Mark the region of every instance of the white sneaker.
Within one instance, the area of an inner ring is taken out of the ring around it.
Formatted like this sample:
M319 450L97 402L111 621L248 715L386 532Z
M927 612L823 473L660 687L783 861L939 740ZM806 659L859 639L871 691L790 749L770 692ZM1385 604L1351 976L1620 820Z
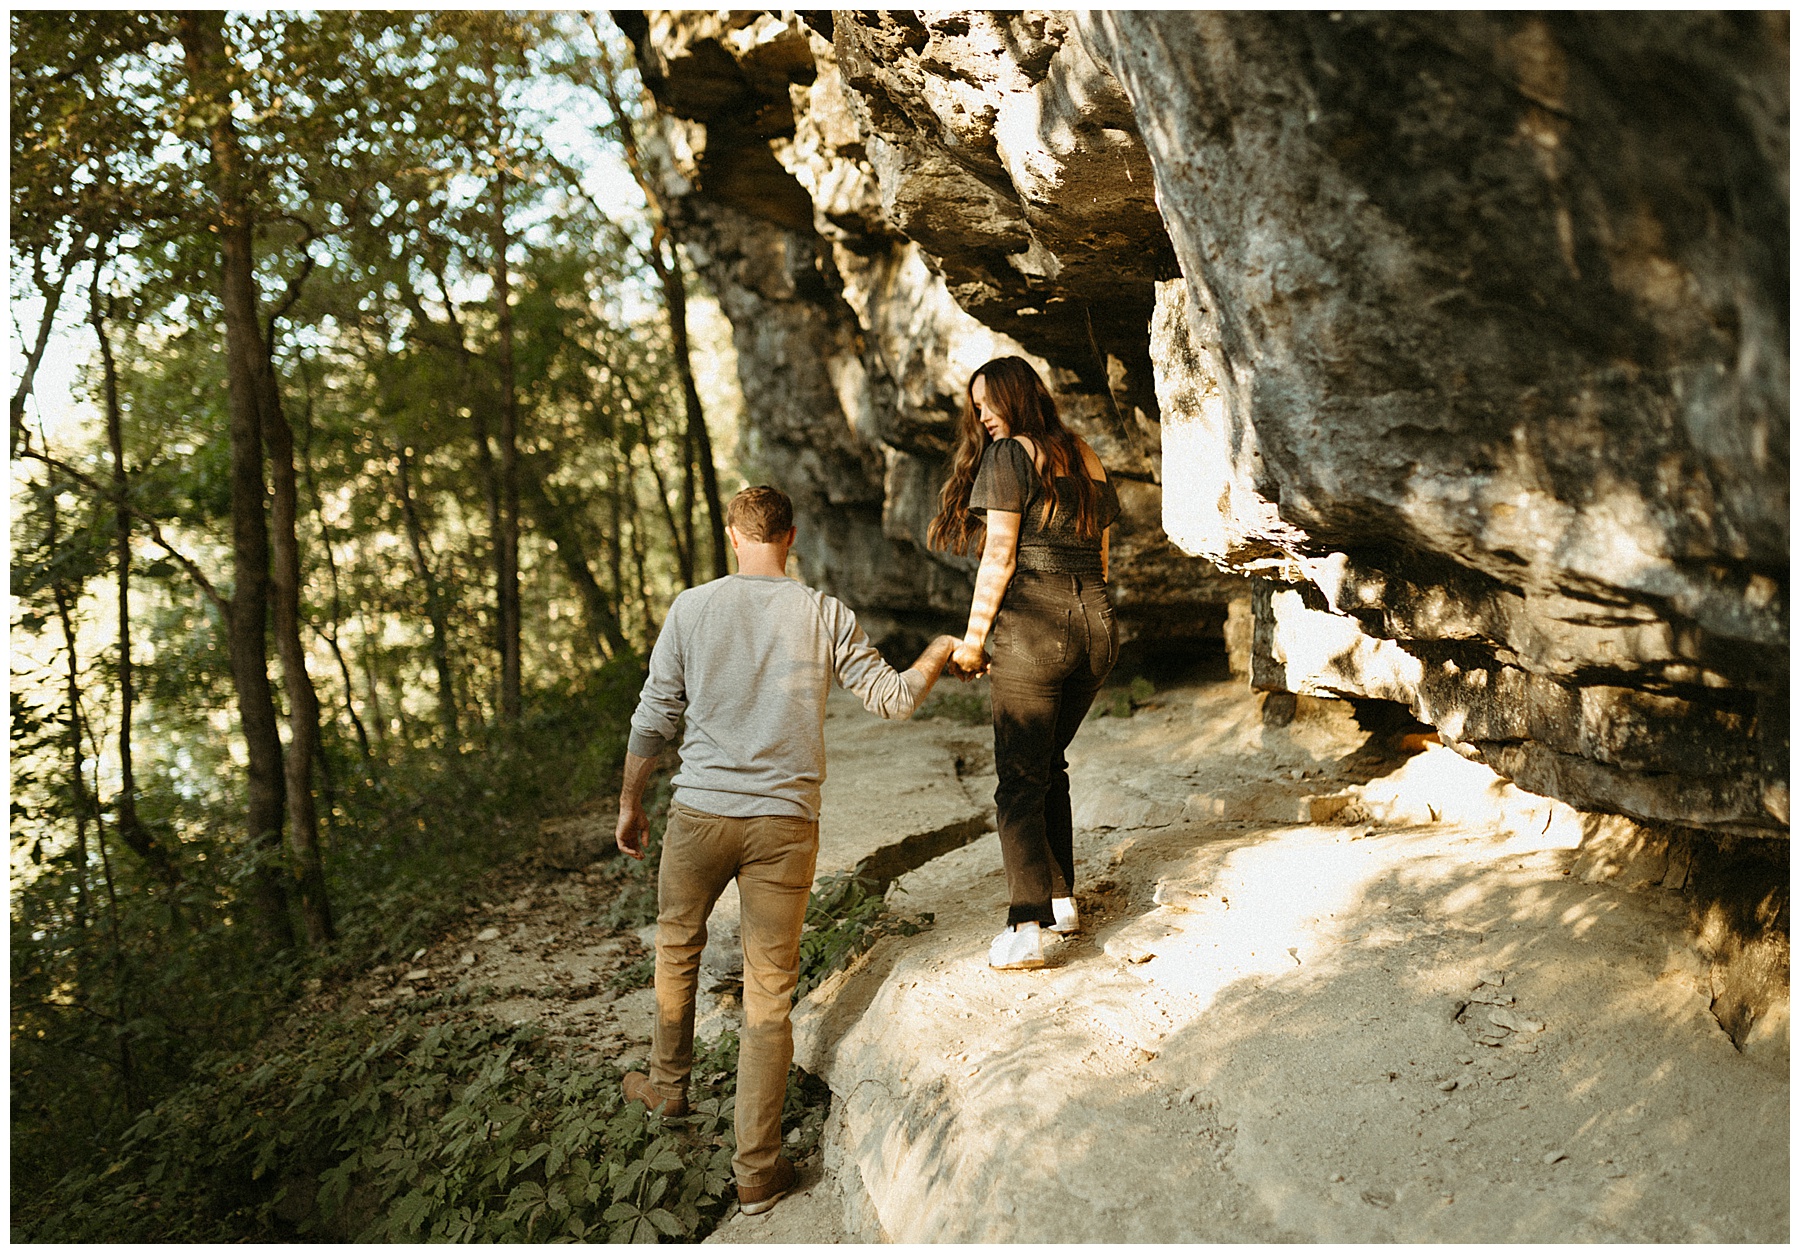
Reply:
M1051 900L1054 921L1050 928L1052 932L1067 935L1076 933L1079 929L1080 923L1076 903L1072 897L1058 897Z
M1026 923L1002 931L991 943L988 958L990 967L1000 970L1031 969L1047 965L1042 950L1042 938L1039 926L1035 923Z

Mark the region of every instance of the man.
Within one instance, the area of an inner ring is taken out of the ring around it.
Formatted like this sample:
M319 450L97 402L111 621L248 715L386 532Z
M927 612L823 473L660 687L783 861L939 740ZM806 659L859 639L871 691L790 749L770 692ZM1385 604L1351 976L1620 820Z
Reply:
M906 719L935 682L957 640L940 636L904 674L883 661L844 604L785 576L786 561L796 534L790 501L780 490L761 485L743 490L729 502L727 531L739 571L677 596L653 651L629 741L616 837L621 852L641 859L649 835L641 797L657 754L672 740L685 710L687 729L661 854L655 980L658 1011L648 1075L630 1072L624 1080L625 1096L672 1117L687 1113L686 1088L692 1066L695 988L708 917L721 891L734 878L739 882L744 973L734 1168L740 1206L748 1214L764 1212L795 1184L794 1166L780 1154L780 1120L792 1056L791 995L797 981L799 942L817 854L820 786L825 774L823 726L827 693L834 678L883 718Z

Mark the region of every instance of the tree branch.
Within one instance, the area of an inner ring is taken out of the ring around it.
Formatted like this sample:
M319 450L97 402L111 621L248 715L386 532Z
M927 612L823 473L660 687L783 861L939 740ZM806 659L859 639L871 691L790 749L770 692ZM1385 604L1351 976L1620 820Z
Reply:
M201 591L229 623L232 607L194 562L170 544L162 534L157 520L126 502L119 502L119 506L143 523L151 539L171 558L183 567ZM42 463L61 472L91 491L99 498L114 501L116 497L112 490L76 467L58 458L26 447L18 455Z
M17 390L11 400L10 421L12 455L16 457L24 447L24 411L26 402L34 387L35 375L45 353L63 291L74 268L90 256L86 242L75 246L63 260L60 277L51 284L43 270L41 257L33 257L33 280L44 299L44 310L34 345L28 351Z
M318 239L318 233L309 222L291 213L282 213L281 218L298 224L304 232L304 237L300 242L304 263L298 273L291 279L281 302L269 315L264 337L265 343L273 345L275 324L286 316L300 297L304 284L316 267L316 258L307 251L311 243Z

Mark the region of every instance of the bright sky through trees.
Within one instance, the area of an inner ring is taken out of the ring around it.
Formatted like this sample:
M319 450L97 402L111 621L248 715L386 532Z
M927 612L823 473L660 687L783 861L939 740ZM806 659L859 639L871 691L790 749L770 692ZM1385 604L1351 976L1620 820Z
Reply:
M580 173L582 190L599 208L623 222L642 220L644 200L616 148L601 138L598 129L605 119L605 107L597 94L552 74L541 74L528 85L518 101L527 115L538 120L538 134L556 156ZM91 331L85 325L83 307L77 303L62 308L28 405L28 422L41 423L52 444L61 444L100 420L97 409L83 390L82 373L96 354ZM42 315L42 300L13 274L13 258L8 250L10 332L7 359L9 392L17 386L25 350L23 343ZM587 26L569 14L562 33L578 48L592 45ZM713 377L702 387L709 401L727 403L733 379ZM599 25L602 32L617 41L617 58L629 63L622 38L609 22ZM703 299L698 320L710 322L718 317L715 306ZM718 342L720 329L713 324L696 338Z
M672 597L719 568L719 490L737 487L735 361L717 307L688 291L695 268L653 225L654 207L616 145L655 150L660 122L644 104L624 41L573 13L474 11L33 11L11 14L10 642L14 1181L30 1199L82 1161L116 1161L117 1137L157 1101L188 1083L208 1050L244 1047L312 983L414 951L417 931L460 915L462 891L553 814L586 807L616 782L631 698ZM47 298L59 301L44 360L32 374Z

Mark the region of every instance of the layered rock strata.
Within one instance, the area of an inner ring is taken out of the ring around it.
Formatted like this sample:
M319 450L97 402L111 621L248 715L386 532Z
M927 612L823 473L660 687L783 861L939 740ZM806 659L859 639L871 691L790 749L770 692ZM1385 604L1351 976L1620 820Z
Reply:
M1232 15L1103 13L1081 28L1133 101L1183 277L1160 284L1153 329L1163 427L1167 530L1185 550L1272 581L1258 588L1256 682L1272 689L1405 700L1450 741L1526 787L1593 809L1742 835L1787 832L1786 20L1748 15Z
M1115 560L1126 621L1147 634L1214 633L1252 575L1252 682L1271 690L1404 701L1453 745L1528 787L1597 810L1739 837L1787 834L1786 17L1740 14L836 13L622 14L673 130L682 234L736 327L752 455L801 501L808 574L898 626L961 610L969 568L921 546L967 372L989 355L1018 351L1040 364L1076 425L1126 481L1127 512Z
M1148 161L1119 88L1057 15L805 13L806 20L763 12L618 14L669 126L675 227L733 325L745 395L746 461L796 498L804 574L854 604L874 635L897 639L951 625L967 610L975 561L927 551L924 538L946 471L967 378L984 360L1013 353L1031 360L1055 391L1065 420L1095 446L1119 484L1124 514L1114 534L1115 595L1126 635L1162 641L1216 637L1245 581L1181 554L1162 533L1157 402L1146 333L1158 278L1177 273L1156 209Z

